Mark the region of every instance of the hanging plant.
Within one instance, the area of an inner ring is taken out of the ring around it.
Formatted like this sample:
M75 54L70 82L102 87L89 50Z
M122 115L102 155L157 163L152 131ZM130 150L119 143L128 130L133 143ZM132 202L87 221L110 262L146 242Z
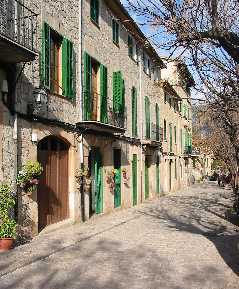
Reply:
M43 169L40 163L36 161L27 161L27 162L18 173L17 178L17 183L24 191L28 193L32 193L36 188L36 187L39 183L39 179L43 171Z

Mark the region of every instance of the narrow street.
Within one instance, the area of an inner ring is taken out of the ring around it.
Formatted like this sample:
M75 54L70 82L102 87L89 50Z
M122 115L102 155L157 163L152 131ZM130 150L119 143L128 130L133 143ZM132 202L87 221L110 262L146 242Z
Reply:
M0 256L0 289L64 289L124 289L224 289L238 288L239 280L239 236L235 226L225 220L225 214L231 207L230 191L221 189L215 184L204 184L195 186L182 192L171 194L129 210L120 210L110 215L99 217L87 223L67 227L54 232L39 236L30 243L17 248L9 253Z

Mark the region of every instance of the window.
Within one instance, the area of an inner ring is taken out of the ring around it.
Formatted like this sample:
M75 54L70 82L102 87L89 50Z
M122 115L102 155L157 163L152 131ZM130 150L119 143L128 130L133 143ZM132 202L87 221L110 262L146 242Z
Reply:
M177 179L177 160L175 158L175 179Z
M169 128L170 138L169 146L170 144L170 152L172 152L172 144L173 140L172 131L172 124L169 124Z
M165 118L164 121L164 141L167 141L167 124Z
M155 107L156 121L156 141L159 141L160 139L160 119L159 110L159 106L157 103Z
M151 135L150 134L150 102L148 97L146 95L145 98L145 112L146 128L145 126L146 132L146 138L149 139L150 139Z
M112 30L113 38L113 42L118 45L119 43L119 23L114 19L112 19Z
M144 71L146 74L150 76L151 74L151 63L150 59L146 53L143 53L143 59Z
M89 121L87 120L92 120L99 121L104 123L108 123L107 102L107 90L108 86L107 85L107 68L103 65L98 62L85 52L84 55L84 91L83 95L84 105L83 109L84 113L84 120Z
M73 43L66 38L59 34L54 30L46 23L44 23L42 33L41 61L41 68L40 75L41 85L48 89L52 93L65 96L70 99L73 100L75 96L75 60L73 48Z
M91 20L92 20L97 24L99 24L99 0L91 0L90 5L90 14Z
M128 54L131 58L137 62L138 60L139 51L139 47L136 43L135 39L130 35L128 35Z
M125 86L123 77L121 71L116 71L118 72L113 72L113 109L115 125L121 127L125 126L124 125L125 102Z
M133 39L129 34L128 36L128 54L132 59L133 57Z
M174 127L174 141L176 145L177 143L177 129L175 125Z
M133 87L132 90L132 119L132 135L133 137L137 137L137 91L135 87Z
M159 67L155 67L154 70L154 81L159 81L161 78L161 71Z

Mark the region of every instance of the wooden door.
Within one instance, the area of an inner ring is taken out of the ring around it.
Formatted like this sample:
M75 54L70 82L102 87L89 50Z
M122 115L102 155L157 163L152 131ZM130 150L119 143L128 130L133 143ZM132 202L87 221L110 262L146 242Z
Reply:
M120 207L121 205L121 150L119 149L114 149L113 152L114 166L114 170L115 174L114 175L114 185L115 183L114 192L114 207Z
M43 229L45 226L61 221L69 217L68 200L68 154L69 146L62 141L55 137L47 137L39 143L38 148L38 161L43 165L43 171L38 188L38 192L37 196L38 202L38 208L39 230Z
M133 197L133 206L137 205L137 155L135 154L133 155L132 168L132 181Z
M172 160L169 160L169 191L171 191L172 187Z

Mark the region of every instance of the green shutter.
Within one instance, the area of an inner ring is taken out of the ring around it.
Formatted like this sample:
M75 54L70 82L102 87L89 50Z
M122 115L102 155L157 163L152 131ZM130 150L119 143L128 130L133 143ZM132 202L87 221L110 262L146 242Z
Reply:
M101 63L100 68L100 91L101 101L100 106L101 110L100 117L101 122L106 123L108 123L107 106L107 96L108 98L107 92L108 94L107 87L108 89L107 82L107 68L103 65Z
M149 168L147 162L147 160L145 160L145 199L148 199L149 197Z
M133 87L132 90L132 136L137 137L137 91L135 87Z
M150 115L150 102L148 97L146 95L145 98L145 112L146 128L146 138L150 138L150 118L151 120Z
M133 154L132 169L132 187L133 193L132 191L133 199L133 205L134 207L137 203L137 155L135 154Z
M172 137L173 139L172 134L172 126L170 123L169 127L170 137L170 152L172 152Z
M157 103L155 108L156 118L156 140L159 141L160 139L160 121L159 110L159 106Z
M50 28L48 24L47 23L43 23L42 32L42 40L41 59L41 70L40 74L41 84L46 88L50 89Z
M84 95L83 100L84 98L84 109L83 107L84 115L84 120L91 120L92 107L91 102L92 95L91 87L91 83L92 75L91 77L92 72L91 63L91 58L85 51L84 56L84 89L83 91Z
M160 191L160 168L159 157L157 157L156 166L156 191L159 195Z
M114 113L118 114L122 116L124 115L125 99L125 89L124 80L123 80L121 71L119 71L113 73L113 109Z
M90 13L91 19L97 23L98 25L99 11L99 0L91 0L90 5L91 5L90 9Z
M175 125L174 127L174 139L175 145L177 142L177 129Z
M68 83L67 79L68 71L67 67L68 65L68 40L65 38L63 38L62 45L62 95L67 96L68 92Z

